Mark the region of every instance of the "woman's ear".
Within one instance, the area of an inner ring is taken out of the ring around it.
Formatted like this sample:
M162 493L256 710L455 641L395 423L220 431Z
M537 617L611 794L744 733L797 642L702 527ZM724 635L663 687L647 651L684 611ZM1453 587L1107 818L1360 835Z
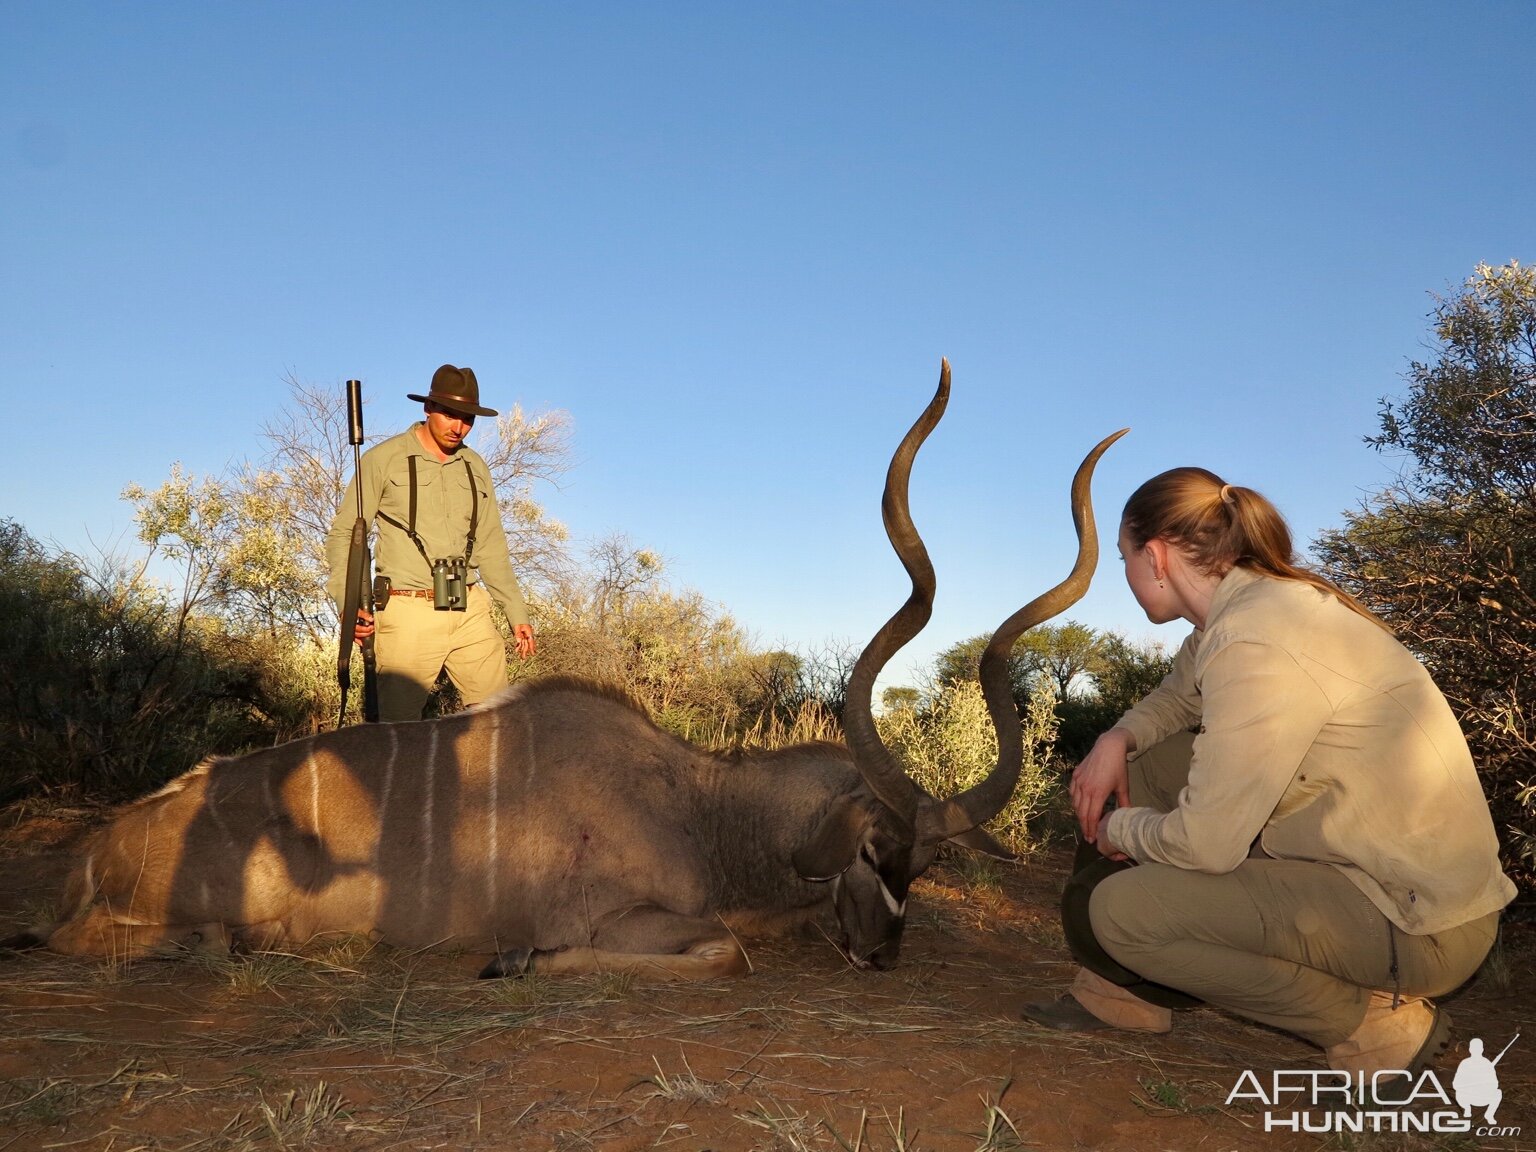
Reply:
M1168 575L1168 546L1166 542L1157 538L1152 538L1146 544L1143 551L1151 565L1153 578L1161 585Z

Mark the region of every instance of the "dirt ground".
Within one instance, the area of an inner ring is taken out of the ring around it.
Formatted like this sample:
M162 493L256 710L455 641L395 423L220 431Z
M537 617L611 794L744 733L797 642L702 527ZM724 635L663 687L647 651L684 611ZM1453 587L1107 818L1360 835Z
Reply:
M647 985L619 977L477 981L478 956L401 952L360 941L314 953L148 962L125 967L30 953L0 958L0 1150L493 1149L713 1152L814 1149L895 1152L1016 1149L1205 1150L1536 1148L1536 940L1529 928L1511 927L1497 961L1452 1002L1457 1044L1436 1066L1446 1088L1470 1037L1483 1037L1490 1056L1521 1032L1497 1068L1504 1098L1496 1119L1518 1135L1303 1134L1266 1128L1266 1116L1290 1117L1295 1102L1271 1110L1253 1099L1226 1103L1243 1070L1322 1069L1319 1053L1300 1041L1207 1009L1181 1014L1171 1036L1055 1035L1021 1021L1020 1004L1062 990L1072 973L1053 914L1066 856L1048 852L982 876L939 865L914 889L901 966L885 974L851 972L823 938L752 942L752 976L703 986ZM26 926L53 898L91 813L0 814L0 937Z

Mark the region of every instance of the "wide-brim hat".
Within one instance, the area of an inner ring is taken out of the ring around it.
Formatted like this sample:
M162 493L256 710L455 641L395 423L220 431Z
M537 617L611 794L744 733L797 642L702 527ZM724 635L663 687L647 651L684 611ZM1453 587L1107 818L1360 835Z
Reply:
M430 402L464 415L485 416L497 416L498 412L480 405L477 380L473 371L467 367L457 367L446 363L435 371L428 395L408 394L408 400L425 403Z

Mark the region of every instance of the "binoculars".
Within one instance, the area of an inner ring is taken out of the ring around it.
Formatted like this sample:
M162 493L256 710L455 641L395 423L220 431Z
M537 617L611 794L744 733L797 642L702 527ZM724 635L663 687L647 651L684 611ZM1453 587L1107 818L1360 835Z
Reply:
M465 611L467 604L467 560L463 557L434 559L432 566L434 609L441 611Z

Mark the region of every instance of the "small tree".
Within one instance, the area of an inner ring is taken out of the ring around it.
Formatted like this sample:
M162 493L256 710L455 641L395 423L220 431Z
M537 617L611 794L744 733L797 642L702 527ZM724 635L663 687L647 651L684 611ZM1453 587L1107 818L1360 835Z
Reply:
M1048 679L1052 683L1057 700L1064 700L1083 687L1086 680L1096 675L1101 666L1105 641L1104 635L1080 623L1069 620L1059 625L1042 625L1027 632L1015 645L1015 652L1021 655L1028 670Z
M556 595L538 608L540 651L531 663L514 667L519 678L569 672L620 686L648 707L660 725L686 736L707 740L728 740L739 729L746 701L753 697L756 666L746 635L727 612L695 591L676 591L665 582L665 560L653 550L638 547L621 534L613 534L591 546L586 567L565 576Z
M1099 671L1105 639L1102 633L1072 620L1059 625L1044 624L1026 632L1014 645L1008 664L1013 693L1020 708L1024 709L1038 678L1049 681L1058 700L1086 687L1086 681ZM931 688L934 694L952 681L976 677L981 655L990 641L990 636L978 635L952 645L935 658Z
M1172 668L1174 658L1162 641L1154 639L1142 642L1132 642L1120 633L1109 633L1104 636L1098 665L1094 674L1096 700L1111 714L1111 723L1160 684Z
M937 699L950 684L977 679L980 659L991 639L990 635L977 635L955 643L938 653L924 689L924 695L931 701ZM1011 693L1021 709L1025 706L1030 697L1038 668L1033 656L1016 644L1008 659L1007 668Z
M1536 633L1536 270L1513 263L1500 267L1480 265L1459 291L1438 300L1431 314L1436 342L1434 360L1411 363L1407 399L1383 401L1380 434L1367 440L1381 451L1401 451L1408 460L1399 481L1347 515L1344 528L1323 534L1314 549L1328 573L1386 620L1406 645L1425 661L1466 731L1505 844L1507 861L1529 891L1536 871Z
M185 472L179 462L175 462L169 478L152 493L133 483L124 489L121 497L134 505L139 539L149 547L149 560L158 553L179 567L176 633L181 638L193 613L217 601L229 566L225 557L235 530L227 486L215 478L196 479Z
M567 412L556 410L528 415L516 404L496 418L496 439L483 454L497 492L510 553L529 598L536 600L546 595L572 573L572 561L567 549L569 533L563 524L549 516L534 495L538 484L557 486L572 464L571 423Z
M1088 689L1057 703L1061 722L1057 742L1057 753L1064 761L1075 762L1085 756L1099 735L1114 724L1120 716L1159 684L1172 668L1172 657L1160 641L1133 643L1118 633L1101 634L1092 683Z

